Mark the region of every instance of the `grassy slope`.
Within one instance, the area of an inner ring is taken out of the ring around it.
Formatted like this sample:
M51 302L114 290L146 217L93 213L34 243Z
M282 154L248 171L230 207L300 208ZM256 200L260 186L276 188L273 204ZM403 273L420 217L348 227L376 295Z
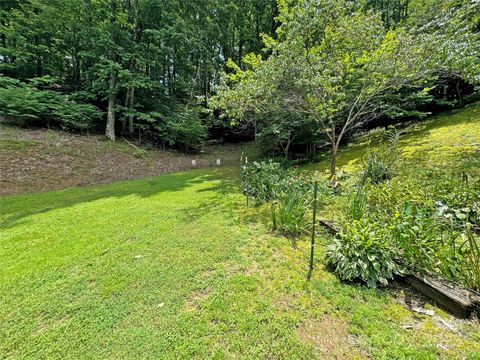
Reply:
M473 323L455 320L436 308L434 318L413 313L402 306L395 297L407 295L403 290L371 290L361 286L342 284L319 263L311 281L305 282L308 244L302 240L294 248L288 240L271 234L258 220L269 216L260 209L245 208L243 197L236 191L235 172L227 168L213 170L200 170L133 181L44 193L5 197L0 200L2 231L0 239L0 358L124 358L128 357L173 358L207 357L284 358L335 357L349 359L357 357L422 359L480 357L480 328ZM407 142L409 146L428 147L431 140L446 142L457 129L461 138L478 128L478 116L460 131L465 115L473 113L471 107L455 120L450 120L442 127L436 122L429 124L426 135ZM441 317L456 326L453 332L441 324ZM348 158L348 152L342 152L341 162Z
M400 146L402 147L402 154L405 159L410 160L411 165L420 165L453 166L464 159L469 158L468 164L461 164L468 166L470 171L480 171L480 103L474 103L463 109L435 116L425 121L418 122L400 130L402 131ZM358 170L363 156L371 143L372 137L368 135L361 137L355 142L339 150L338 167L348 172L354 172ZM319 163L321 169L328 169L329 160L327 152ZM318 164L310 167L318 168Z
M177 152L143 148L139 151L120 138L115 142L107 141L104 136L93 135L87 136L49 129L22 128L0 123L0 195L6 195L60 189L73 186L106 183L186 170L191 168L191 160L195 159L198 167L211 167L219 157L223 164L237 164L239 160L239 153L245 149L245 144L212 145L205 148L203 153L186 155Z

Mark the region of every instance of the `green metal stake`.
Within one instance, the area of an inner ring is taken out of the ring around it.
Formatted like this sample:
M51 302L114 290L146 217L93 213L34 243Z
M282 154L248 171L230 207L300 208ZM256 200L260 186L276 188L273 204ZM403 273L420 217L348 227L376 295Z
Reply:
M315 175L314 186L314 192L313 211L312 232L311 241L310 262L308 278L310 278L314 267L314 253L315 241L316 219L317 204L318 188L318 179L317 175Z

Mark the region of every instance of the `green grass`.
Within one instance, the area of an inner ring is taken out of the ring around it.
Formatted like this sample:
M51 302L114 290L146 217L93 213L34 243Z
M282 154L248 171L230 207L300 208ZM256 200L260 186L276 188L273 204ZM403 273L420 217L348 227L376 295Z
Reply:
M357 285L342 283L322 266L322 246L318 247L316 268L311 281L307 281L308 241L300 239L294 248L289 240L268 231L268 209L246 207L244 198L238 192L236 171L230 168L193 171L105 185L0 198L0 218L2 222L0 242L0 358L60 358L67 359L90 358L283 358L294 359L317 358L365 358L393 359L480 358L480 330L477 324L453 319L436 307L434 318L411 312L396 300L403 290L382 289L376 290ZM426 134L432 136L440 129L448 136L448 129L460 125L457 120L440 128L427 125ZM456 331L448 330L438 321L442 317L455 324ZM405 146L417 146L407 140Z
M31 146L33 146L37 145L37 142L33 141L20 140L4 139L0 139L0 147L1 147L6 150L16 150L20 149L22 150Z
M425 121L415 122L404 128L398 128L401 132L401 140L402 156L413 164L420 165L454 166L463 158L470 158L469 169L475 171L480 170L480 102L468 105L465 108L434 116ZM355 141L340 149L338 155L338 168L343 171L350 172L357 172L360 168L362 158L366 153L372 143L370 134L366 134ZM309 165L305 168L328 171L330 158L328 152L322 154L319 163Z

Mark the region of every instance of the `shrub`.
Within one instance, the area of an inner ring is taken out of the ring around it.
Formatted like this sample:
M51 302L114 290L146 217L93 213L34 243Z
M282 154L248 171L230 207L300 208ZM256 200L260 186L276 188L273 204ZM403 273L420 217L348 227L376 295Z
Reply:
M174 147L187 153L200 151L204 144L207 135L207 131L200 118L200 111L194 108L190 109L185 108L178 111L154 127L161 141L170 147Z
M254 162L243 165L241 171L242 191L244 195L254 199L257 205L278 199L278 196L281 189L280 185L282 180L285 175L285 171L278 163L271 161Z
M310 213L313 197L313 192L312 175L309 173L302 173L291 169L287 170L282 168L280 164L270 160L261 162L254 162L242 166L241 175L243 193L248 197L254 199L256 206L265 203L270 203L271 209L271 217L273 228L286 235L291 235L296 236L307 232L311 221ZM325 199L333 195L331 187L327 180L319 182L319 197Z
M52 105L52 116L59 121L62 129L72 131L87 131L91 129L95 126L96 121L102 118L103 114L95 105L78 103L70 100L68 96L64 96L58 103Z
M398 160L398 149L399 134L395 129L386 133L388 140L388 144L369 150L363 160L363 169L361 173L362 182L370 181L375 184L376 184L389 179L393 176L396 163Z
M327 247L326 256L326 260L327 264L333 267L336 274L343 280L349 281L359 279L365 283L370 287L374 287L378 284L387 285L389 280L395 275L404 273L402 267L397 263L399 256L398 251L395 247L389 240L388 232L382 224L365 220L355 220L351 222L346 223L338 238L335 238L332 244Z
M36 125L43 125L52 123L56 123L65 130L84 131L93 127L96 120L102 118L102 112L95 105L81 103L71 100L70 95L65 95L55 91L47 90L41 90L16 80L4 77L0 77L0 85L5 86L0 88L0 115L4 116L20 125L24 125L32 123ZM39 81L32 81L32 84L37 84Z

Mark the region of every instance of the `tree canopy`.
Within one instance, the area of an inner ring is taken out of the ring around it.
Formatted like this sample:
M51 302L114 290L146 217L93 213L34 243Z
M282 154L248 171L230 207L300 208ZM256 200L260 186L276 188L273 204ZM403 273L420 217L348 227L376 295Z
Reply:
M56 1L36 0L2 2L1 40L2 54L0 68L2 75L20 80L22 84L42 90L58 91L81 103L91 103L108 112L106 130L106 135L114 140L116 131L126 134L136 131L154 137L170 128L173 114L203 126L198 117L187 116L194 108L205 107L227 59L233 59L240 64L244 55L252 51L257 52L262 48L260 33L274 35L276 27L276 2L271 0L209 0L201 1L147 0L63 0ZM45 79L40 88L32 84L32 79ZM29 107L17 104L27 112ZM14 115L5 110L5 115Z
M268 151L289 156L293 147L312 158L317 148L330 142L333 155L339 144L360 128L374 121L388 122L418 117L442 107L459 105L478 95L479 73L480 3L469 0L212 0L194 1L166 0L11 0L1 2L0 115L19 122L61 127L73 131L102 131L113 141L118 134L186 150L198 150L208 136L217 137L229 132L234 136L252 136Z
M411 103L416 101L421 103L432 101L432 89L441 86L441 79L454 77L471 84L478 84L479 64L479 33L474 28L471 16L475 4L451 5L445 13L427 23L423 20L418 24L393 27L385 18L386 14L370 9L371 5L359 8L359 3L339 0L321 1L302 0L294 3L280 2L280 26L277 31L277 40L267 36L263 39L271 54L266 60L249 54L243 61L251 65L251 69L243 70L238 66L234 75L227 75L216 99L217 105L239 121L250 122L254 119L262 119L262 134L269 134L273 131L278 132L277 141L284 149L289 146L293 137L300 135L302 130L307 128L321 140L330 144L332 156L331 175L335 176L337 148L346 136L368 123L383 117L420 116L424 114L416 104L411 108ZM443 27L438 26L443 21L448 25Z

